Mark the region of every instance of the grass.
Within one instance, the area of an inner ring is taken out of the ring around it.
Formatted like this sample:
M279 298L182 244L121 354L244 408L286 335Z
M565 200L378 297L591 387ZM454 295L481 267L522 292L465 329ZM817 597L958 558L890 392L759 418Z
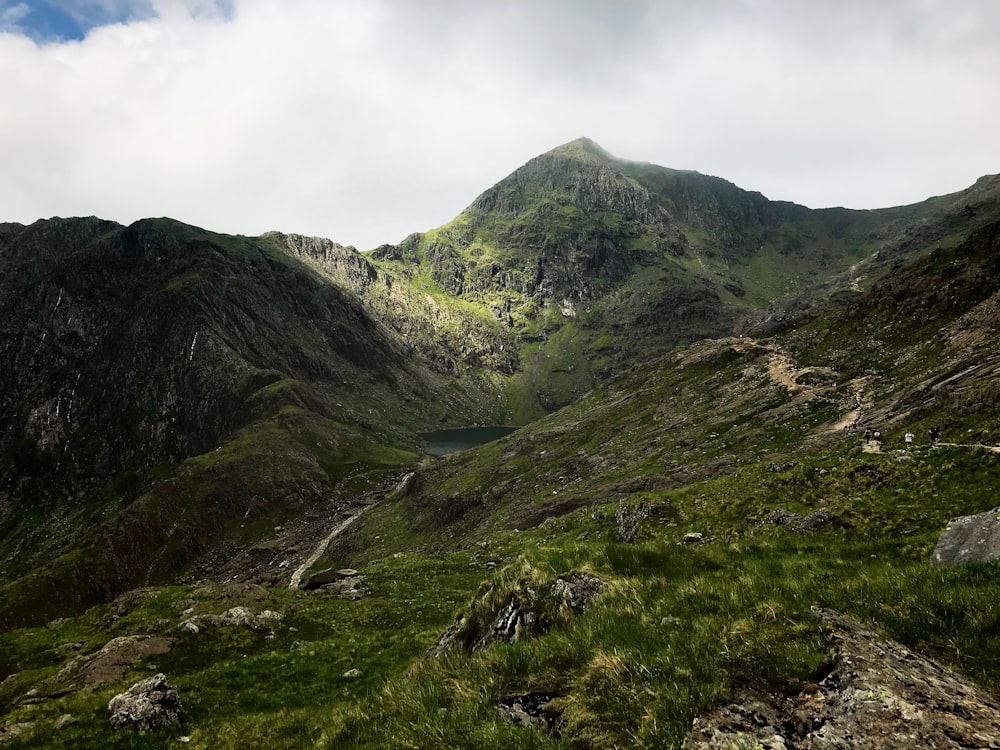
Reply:
M368 533L373 546L362 569L372 594L356 603L316 594L252 587L175 587L155 590L126 607L102 607L46 628L16 630L0 635L0 706L6 722L36 720L35 732L9 747L166 747L186 735L192 747L371 748L529 748L680 747L693 719L743 687L793 693L824 675L827 647L822 627L811 613L812 606L832 608L874 626L913 649L957 668L992 690L1000 689L1000 601L991 595L998 565L935 569L927 562L938 533L951 517L991 509L1000 483L1000 460L991 454L950 447L866 455L834 445L774 472L769 461L743 464L730 473L675 489L632 492L623 500L592 505L525 531L496 532L466 550L433 553L409 525L396 526L400 504L375 508ZM169 653L148 658L111 686L63 695L54 677L69 656L66 643L83 642L80 653L91 654L112 637L128 633L172 635L176 640ZM110 732L104 707L112 694L153 671L163 671L181 694L186 722L180 731L137 736ZM421 656L460 612L478 633L488 629L493 612L514 593L535 599L547 632L472 652L456 644L437 659ZM217 612L240 603L284 612L282 624L270 632L224 627L190 637L177 631L184 611ZM565 723L561 736L515 726L496 709L502 695L533 691L550 693ZM608 589L585 613L571 615L547 594L556 577L581 570L607 581ZM764 522L769 512L780 508L804 515L823 508L831 523L808 534ZM621 507L644 506L634 544L618 541L616 515ZM398 537L423 552L393 553L383 537ZM50 725L62 712L77 716L77 723L57 732ZM40 685L51 697L34 704L24 696ZM494 460L511 446L500 442L482 449ZM703 533L703 544L684 543L688 531ZM487 558L501 561L497 570L483 569ZM362 674L354 680L341 676L354 667Z

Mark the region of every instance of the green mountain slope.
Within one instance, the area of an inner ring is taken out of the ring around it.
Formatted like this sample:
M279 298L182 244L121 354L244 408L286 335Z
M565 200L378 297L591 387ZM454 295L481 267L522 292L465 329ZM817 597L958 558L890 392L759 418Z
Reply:
M845 270L874 253L898 232L899 218L895 213L830 209L817 211L790 203L774 202L715 177L615 159L590 140L581 138L537 157L479 196L459 217L441 228L374 251L373 260L403 277L424 280L446 293L485 308L506 325L520 348L525 403L535 400L541 411L551 411L572 402L608 375L683 343L744 330L772 302Z

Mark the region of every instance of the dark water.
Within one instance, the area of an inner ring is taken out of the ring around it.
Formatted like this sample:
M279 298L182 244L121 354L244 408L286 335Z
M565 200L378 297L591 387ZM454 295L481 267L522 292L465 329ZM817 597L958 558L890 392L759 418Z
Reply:
M445 429L420 434L425 442L424 451L430 455L441 456L494 441L509 434L517 429L516 427L495 425L489 426Z

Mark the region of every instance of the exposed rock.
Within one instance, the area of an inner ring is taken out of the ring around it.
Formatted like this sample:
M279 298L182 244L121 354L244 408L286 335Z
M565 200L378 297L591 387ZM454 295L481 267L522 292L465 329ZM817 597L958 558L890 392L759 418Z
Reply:
M355 668L351 668L341 676L345 679L356 679L361 677L362 675L361 671Z
M456 640L466 625L467 621L464 616L461 616L441 634L433 646L426 651L426 656L432 658L437 658L449 648Z
M793 461L787 462L772 462L769 466L769 472L780 473L793 469L797 466L797 462Z
M171 639L162 637L146 637L133 635L115 638L108 642L95 654L89 658L79 657L66 663L59 672L58 678L80 680L85 687L96 687L121 678L128 669L145 656L167 653L172 643Z
M651 505L647 503L640 503L636 505L620 504L615 514L618 531L618 541L626 543L633 543L638 533L638 525L640 520L649 517L652 509Z
M63 729L77 722L77 720L72 714L61 714L53 723L53 728L59 730Z
M938 566L955 566L974 563L986 563L1000 560L1000 506L989 511L975 515L961 517L951 520L940 536L931 557L931 564Z
M556 600L574 610L581 612L587 609L597 597L604 593L608 586L601 578L584 573L574 572L567 578L558 578L552 586L551 593Z
M683 541L688 544L698 544L704 541L704 535L699 532L688 532L683 536Z
M482 650L497 642L512 642L547 632L550 626L551 607L553 602L559 606L560 618L585 611L606 589L608 585L601 579L586 573L574 572L555 581L549 589L547 598L531 586L523 584L500 600L501 605L491 604L477 616L460 616L438 639L426 653L427 657L438 657L457 641L471 650Z
M357 571L351 571L355 575L340 578L331 582L321 585L313 590L329 593L341 598L355 601L361 599L368 593L365 584L365 577L357 574ZM346 571L338 571L339 574Z
M32 731L35 726L35 722L18 722L0 727L0 743L22 736Z
M179 697L176 691L169 686L164 675L160 673L152 677L135 684L124 693L116 695L109 701L108 708L111 714L110 721L112 728L145 731L176 726L180 724L182 709Z
M502 697L498 709L518 725L545 730L558 736L565 727L565 721L560 714L550 709L549 705L557 695L541 692L533 692L522 694L510 694Z
M684 745L685 750L724 750L747 747L774 750L908 750L956 748L1000 748L1000 703L997 698L955 673L837 613L815 609L816 616L832 627L832 671L817 685L812 685L797 696L743 694L733 703L697 720Z
M337 570L330 568L316 572L308 577L302 587L302 589L307 590L315 589L327 584L358 576L359 574L357 570L347 568Z
M507 604L498 611L491 624L484 634L475 644L474 650L484 649L495 642L512 642L518 639L524 632L535 632L538 628L539 622L537 614L526 607L520 598L516 594L511 596Z
M227 610L220 615L208 614L194 616L182 622L178 628L184 633L196 634L206 629L227 626L243 627L256 630L272 630L283 618L282 613L271 610L264 610L256 616L249 608L242 606L236 606Z
M785 509L777 509L769 512L759 524L764 525L788 526L796 533L809 533L829 526L832 522L832 518L825 509L819 509L805 516L801 516Z
M830 525L832 520L828 512L823 509L819 509L803 517L795 523L793 525L794 530L800 533L807 533L821 529Z
M761 523L768 525L787 525L798 519L799 515L793 512L783 509L777 509L769 512L765 517Z

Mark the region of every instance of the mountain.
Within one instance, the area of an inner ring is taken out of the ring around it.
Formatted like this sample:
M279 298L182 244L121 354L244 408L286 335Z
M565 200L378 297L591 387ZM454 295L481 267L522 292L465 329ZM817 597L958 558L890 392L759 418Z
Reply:
M433 344L423 359L398 331L373 317L353 292L331 283L295 256L286 237L243 238L218 235L167 220L146 220L127 227L93 219L54 220L28 226L4 225L2 253L0 407L5 427L0 443L3 508L0 554L6 582L2 611L55 613L72 601L95 602L148 582L167 580L225 545L246 542L245 522L253 519L258 532L315 506L324 506L334 486L362 468L416 456L416 430L437 423L500 419L492 385L458 372L452 360L469 354ZM50 590L62 579L69 595L53 600ZM353 250L359 268L379 277Z
M521 401L539 405L524 416L533 418L573 402L602 379L637 360L647 360L676 345L746 330L769 304L850 269L888 245L900 243L921 209L897 209L885 211L813 210L792 203L774 202L715 177L616 159L585 137L538 156L481 195L451 223L427 233L411 235L398 246L383 246L373 251L374 260L397 275L428 280L444 293L487 309L521 341L535 346L522 349L521 365L526 382Z
M484 193L446 226L364 254L325 239L284 233L232 238L161 218L124 226L91 218L0 225L0 736L14 747L126 746L136 737L108 728L107 700L141 678L162 670L181 694L185 724L138 737L153 748L184 740L201 747L678 747L697 718L725 705L808 707L848 673L829 661L827 635L843 646L863 623L900 643L875 647L883 655L905 649L953 667L990 690L1000 690L994 564L940 570L927 564L939 534L953 518L995 508L1000 434L1000 177L985 177L963 192L880 211L818 210L771 200L715 177L616 159L585 138L536 157ZM441 459L421 455L421 433L438 426L519 424L510 437ZM960 710L937 704L922 715L965 743L995 742L981 698ZM781 726L788 742L804 742L817 726ZM889 737L887 714L870 736ZM933 447L926 436L933 425L945 436ZM923 676L902 675L919 692Z

